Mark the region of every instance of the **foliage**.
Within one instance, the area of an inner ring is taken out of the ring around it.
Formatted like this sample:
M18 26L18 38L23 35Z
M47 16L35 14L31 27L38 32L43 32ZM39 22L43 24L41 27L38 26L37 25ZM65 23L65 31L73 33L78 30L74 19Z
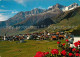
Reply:
M80 57L80 41L74 43L75 47L70 47L68 43L69 41L68 39L65 40L66 41L66 44L65 43L64 44L61 44L61 42L58 41L57 44L58 44L58 47L59 47L58 49L52 49L50 53L49 52L45 55L46 52L41 52L41 53L39 53L37 52L36 55L34 57L63 57L64 56L64 57ZM62 51L61 52L59 52L59 48L62 48ZM40 56L40 55L43 55L43 56ZM36 55L38 55L36 56ZM38 53L38 54L37 53ZM43 55L44 54L44 55Z

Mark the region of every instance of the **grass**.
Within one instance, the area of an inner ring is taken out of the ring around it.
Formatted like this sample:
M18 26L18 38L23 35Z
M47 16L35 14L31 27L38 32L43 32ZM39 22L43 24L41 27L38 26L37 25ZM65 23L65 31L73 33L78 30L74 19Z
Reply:
M38 51L43 51L41 52L49 51L50 53L51 49L55 49L54 48L56 49L57 47L57 43L56 42L58 41L49 41L45 40L41 41L29 40L28 40L24 43L19 43L15 41L13 42L14 41L9 42L11 41L0 41L0 56L5 57L33 57L36 53ZM66 41L62 40L60 41L63 43Z

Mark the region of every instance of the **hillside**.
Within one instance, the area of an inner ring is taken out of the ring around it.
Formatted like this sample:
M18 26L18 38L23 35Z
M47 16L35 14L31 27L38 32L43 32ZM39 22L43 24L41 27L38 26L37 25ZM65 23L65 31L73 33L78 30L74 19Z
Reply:
M22 25L26 26L24 25L30 26L34 25L40 22L45 21L43 20L47 18L51 18L53 15L54 17L57 16L59 14L63 13L62 12L60 8L61 8L65 7L59 4L54 5L52 8L46 9L40 9L36 8L31 10L32 11L24 11L26 12L22 11L18 13L12 17L5 21L0 21L0 28L8 26L14 26L12 25L18 26L22 26ZM48 24L50 24L49 22ZM53 23L54 23L54 22L53 21Z
M72 31L72 34L76 36L80 36L80 24L77 28Z
M14 30L10 29L8 29L7 28L5 29L0 29L1 33L0 31L0 35L4 35L6 31L10 31L7 33L11 35L18 34L30 33L37 32L41 32L45 30L48 30L50 32L59 31L63 30L61 31L66 30L71 30L69 29L75 30L72 28L67 28L69 27L63 28L66 26L76 26L80 25L80 7L77 8L70 11L62 12L60 8L61 5L57 4L51 8L48 8L50 9L43 12L41 11L38 13L34 13L34 15L30 16L29 15L26 19L25 17L24 14L25 16L24 12L21 12L16 15L13 17L11 17L13 18L3 22L0 22L2 25L0 25L0 26L4 26L5 27L5 25L12 25L15 24L15 25L13 26L17 27L15 26L20 26L22 27L17 30L16 29L15 27ZM37 29L33 28L29 28L30 27L32 26L39 26L39 28ZM64 26L61 28L54 28L54 26ZM28 28L27 30L27 27L24 26L30 26ZM15 21L17 21L16 24L17 23L16 25L15 23Z
M69 31L70 29L72 29L73 32L74 28L69 28L67 26L77 26L80 25L80 7L70 11L65 12L60 15L59 15L54 18L55 17L48 18L44 20L47 20L48 19L48 20L56 20L56 22L54 21L54 24L51 24L50 26L44 28L35 29L35 28L29 28L24 30L12 30L12 33L10 32L7 33L11 35L15 35L15 34L25 34L25 33L41 32L45 30L49 31L49 32L64 31L64 30L68 30ZM54 26L64 26L62 28L54 28ZM44 24L44 22L39 23L38 26L39 24ZM1 30L3 33L5 30ZM46 24L48 21L45 21ZM64 28L66 26L66 28ZM15 31L17 32L15 33ZM1 34L3 34L1 33ZM52 22L52 21L51 21ZM57 22L57 23L56 23ZM10 30L9 30L10 31ZM11 33L11 34L10 33Z
M14 25L15 26L39 26L44 25L49 26L47 25L54 24L56 22L55 18L59 15L63 13L62 10L61 11L59 7L61 6L58 4L57 4L55 5L51 8L44 12L36 15L33 15L27 18L23 21ZM54 18L52 21L51 17L55 17ZM48 21L50 22L47 22ZM55 22L54 23L54 21L55 21Z
M59 23L55 24L52 25L47 28L47 30L54 31L54 28L53 30L54 26L62 26L62 28L58 28L56 29L57 31L62 30L73 29L75 28L70 28L67 26L76 26L80 25L80 7L78 8L77 8L73 10L66 12L61 16L63 16L61 21ZM64 16L64 14L65 14L65 15ZM65 27L66 27L66 28L65 29Z
M40 32L46 30L49 32L62 31L66 30L64 31L69 30L67 31L72 30L72 32L75 28L75 26L76 26L80 25L80 7L78 8L77 8L73 10L65 12L61 15L57 16L55 19L55 21L57 17L57 21L58 23L57 24L53 24L48 27L39 29L38 30L28 29L27 31L27 29L23 31L24 33L24 31L35 32ZM74 26L73 28L69 28L68 26ZM53 20L54 17L50 18ZM34 30L32 31L29 30ZM59 21L60 19L60 23ZM59 28L56 28L57 27ZM79 34L78 33L78 35L79 35Z
M75 9L70 11L71 12L68 12L62 21L59 21L61 22L57 24L60 25L75 25L76 26L80 24L80 7L79 7Z
M0 21L0 28L8 26L11 26L18 23L23 21L27 18L33 15L34 15L44 12L46 10L35 8L37 9L34 9L30 11L24 11L26 12L22 11L18 13L12 17L5 21Z

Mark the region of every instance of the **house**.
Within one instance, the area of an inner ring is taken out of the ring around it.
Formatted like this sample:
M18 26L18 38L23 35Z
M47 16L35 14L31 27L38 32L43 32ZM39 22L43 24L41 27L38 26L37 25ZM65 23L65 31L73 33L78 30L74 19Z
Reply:
M47 35L48 34L47 30L44 30L44 35Z
M57 32L56 31L56 35L59 35L61 33Z
M74 37L73 40L70 40L74 43L70 43L70 47L75 47L74 44L75 42L80 41L80 37Z
M55 35L51 37L51 40L56 40L57 38Z
M64 39L64 35L59 35L59 39Z

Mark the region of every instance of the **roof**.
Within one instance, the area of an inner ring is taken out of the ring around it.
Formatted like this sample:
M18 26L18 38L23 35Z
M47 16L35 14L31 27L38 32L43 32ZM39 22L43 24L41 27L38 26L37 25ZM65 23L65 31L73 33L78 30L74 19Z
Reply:
M60 32L56 32L57 36L59 33Z
M56 36L52 36L52 38L58 38Z
M59 37L64 37L64 35L59 35Z

